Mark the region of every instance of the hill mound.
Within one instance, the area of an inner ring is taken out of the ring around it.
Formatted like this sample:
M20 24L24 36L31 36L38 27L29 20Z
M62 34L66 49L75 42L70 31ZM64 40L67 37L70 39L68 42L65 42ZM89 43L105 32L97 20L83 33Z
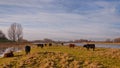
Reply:
M79 59L79 61L75 59L75 57L69 54L60 52L37 52L39 53L35 53L24 56L24 57L22 56L18 58L14 58L11 62L3 64L0 65L2 68L81 68L85 67L92 68L100 68L104 67L103 65L97 62L84 61L82 60L80 61Z

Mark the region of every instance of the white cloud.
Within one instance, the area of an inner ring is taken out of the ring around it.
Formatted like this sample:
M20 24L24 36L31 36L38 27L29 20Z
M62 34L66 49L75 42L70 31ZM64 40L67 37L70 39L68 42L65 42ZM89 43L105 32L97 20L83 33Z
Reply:
M16 14L10 14L8 15L4 14L1 16L0 17L0 23L1 23L7 26L0 25L1 29L7 33L7 29L9 28L10 24L15 22L20 23L23 25L24 31L24 37L28 39L39 39L48 38L55 39L59 40L59 39L63 40L78 39L82 38L89 39L98 40L98 39L102 40L108 38L120 37L119 36L119 34L120 32L118 31L120 27L116 28L115 27L117 26L113 26L113 24L120 23L120 16L118 15L116 15L116 3L110 3L102 1L103 2L97 2L91 3L104 8L100 9L98 9L94 11L87 12L87 14L81 14L73 12L73 13L68 12L67 13L65 9L62 10L65 12L55 12L57 13L51 12L50 13L49 8L47 8L45 9L48 9L48 12L44 12L40 11L43 10L39 8L40 10L35 13L24 14L20 13ZM13 5L26 7L41 7L45 8L44 6L44 3L46 6L51 5L51 7L56 6L53 8L55 8L59 7L51 4L54 0L40 0L38 3L38 0L32 1L34 0L28 1L29 0L23 1L10 0L12 1L5 0L1 0L3 1L0 1L0 4L9 5ZM5 30L2 29L6 28L5 29ZM9 27L8 25L9 22ZM30 8L32 9L34 8ZM80 11L79 9L78 11Z
M59 39L59 37L72 38L70 39L75 38L73 39L78 38L92 38L96 36L96 38L100 37L102 38L109 37L112 35L108 36L107 35L108 30L110 29L109 26L111 22L112 24L117 21L118 22L120 22L120 20L116 18L117 17L113 15L107 16L109 14L103 15L101 17L101 13L99 16L99 13L92 16L92 14L86 16L74 14L63 13L59 14L43 13L38 13L40 14L32 15L33 14L29 15L11 15L10 17L6 18L2 18L0 21L1 22L16 22L24 24L22 25L27 24L29 24L30 28L27 27L27 25L24 29L24 33L27 38L31 37L31 35L33 35L37 36L32 39L38 38L36 37L38 36L39 38L39 34L41 35L40 38L42 37L43 38L47 37L54 38L58 37ZM37 24L41 25L38 23L45 23L46 27L42 28L41 27L32 27L34 23L37 26ZM54 29L52 28L56 26L51 26L51 25L55 25L55 24L59 26L59 25L61 26L56 29ZM31 29L29 31L25 30L27 29ZM50 25L50 27L47 28L47 26L48 26ZM113 32L111 31L109 31L109 32ZM36 35L34 34L38 34ZM114 32L114 29L113 31Z

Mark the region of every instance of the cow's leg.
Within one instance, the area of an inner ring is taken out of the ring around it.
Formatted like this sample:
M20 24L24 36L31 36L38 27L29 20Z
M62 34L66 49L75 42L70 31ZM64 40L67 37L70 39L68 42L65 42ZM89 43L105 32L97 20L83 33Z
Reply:
M95 51L95 48L93 48L93 51Z
M41 47L42 48L43 48L42 44Z
M29 52L30 51L26 51L26 56Z
M87 47L87 50L89 50L89 47Z
M26 52L26 56L28 54L27 50Z

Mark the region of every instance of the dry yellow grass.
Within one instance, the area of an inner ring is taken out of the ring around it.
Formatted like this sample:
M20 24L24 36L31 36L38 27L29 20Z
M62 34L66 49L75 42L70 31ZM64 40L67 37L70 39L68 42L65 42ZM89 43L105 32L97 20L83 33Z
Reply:
M32 50L30 54L26 56L24 51L19 53L15 53L15 57L11 58L0 58L0 66L1 68L5 67L18 68L120 68L120 49L101 48L96 48L95 51L89 50L89 51L82 47L69 48L68 46L58 46L46 47L42 49L41 48L37 48L37 47L33 45L32 48Z

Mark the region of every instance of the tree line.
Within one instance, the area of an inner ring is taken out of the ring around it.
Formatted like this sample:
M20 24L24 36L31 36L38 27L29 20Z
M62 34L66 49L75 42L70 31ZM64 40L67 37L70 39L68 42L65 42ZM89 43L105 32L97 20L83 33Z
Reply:
M96 41L84 39L82 39L70 41L69 42L81 43L84 42L96 42L109 43L120 43L120 38L116 38L112 39L108 39L101 41Z
M7 33L8 38L6 37L4 33L0 30L0 42L3 41L7 41L18 42L23 41L23 29L21 24L17 23L13 23L13 25L12 23L8 30L8 35ZM107 39L104 41L101 42L113 43L111 42L120 43L120 37L118 38L117 38L110 40L112 39ZM85 39L78 39L80 40L68 41L69 42L74 42L78 43L85 42L96 42L98 41L93 41ZM37 41L41 42L45 42L43 41L48 42L56 42L51 39L45 39L43 40L35 40L37 43ZM58 40L57 42L59 42ZM63 41L62 40L62 42L63 42Z

